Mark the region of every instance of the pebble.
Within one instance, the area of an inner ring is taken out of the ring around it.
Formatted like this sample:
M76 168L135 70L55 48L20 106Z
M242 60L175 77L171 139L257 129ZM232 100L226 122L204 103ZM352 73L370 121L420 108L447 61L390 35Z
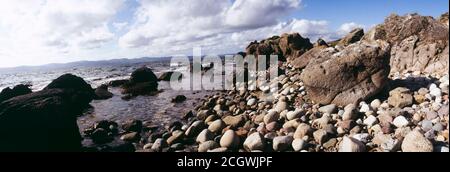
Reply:
M172 145L172 144L181 142L184 137L185 136L183 131L177 130L178 131L174 131L172 134L172 136L171 136L167 139L167 143L170 145Z
M370 105L372 109L377 110L381 105L381 101L378 99L373 100L370 104Z
M416 130L414 130L407 134L403 141L402 145L401 146L403 152L433 152L433 146L431 142L420 132Z
M328 140L328 136L326 131L322 129L320 129L316 131L313 134L313 136L316 142L317 143L321 145L322 144Z
M196 121L194 122L193 122L191 126L186 130L185 135L188 137L193 137L198 135L205 127L205 125L203 121Z
M208 141L207 141L200 144L198 148L198 152L207 152L209 151L220 147L219 144L214 141L210 141L212 140Z
M239 138L235 132L236 131L231 130L227 130L223 135L220 140L220 146L233 149L231 148L236 148L238 147L240 142Z
M295 111L291 111L286 114L286 117L289 121L294 119L299 118L302 112L302 110L300 109L296 109Z
M290 148L292 145L293 140L294 140L292 136L278 136L273 139L273 150L276 151L284 151Z
M207 141L212 140L214 139L214 135L210 130L206 129L202 130L204 131L201 131L199 135L197 136L196 141L198 143L202 143Z
M360 141L356 139L345 136L342 141L340 145L339 146L339 152L365 152L366 149L364 144Z
M361 106L359 112L365 113L371 110L369 106L369 105L364 102L361 102Z
M421 123L421 126L422 130L426 132L432 129L433 127L433 123L431 121L427 120L423 120Z
M219 120L216 120L209 125L208 130L209 130L214 133L218 133L222 131L222 129L226 127L226 125L221 119L217 119Z
M440 88L435 84L434 83L430 85L429 89L430 91L430 95L434 96L435 97L441 97L442 93Z
M393 120L393 124L398 128L405 127L409 124L409 121L403 116L399 116L397 117Z
M223 121L226 125L231 127L232 128L236 128L243 125L245 122L245 117L244 119L243 115L240 115L236 116L225 116L227 117L223 118Z
M250 106L251 106L255 105L257 100L255 98L251 98L253 99L249 99L247 102L247 105Z
M161 152L163 148L167 147L167 142L161 138L158 138L153 144L151 148L153 150L159 152Z
M279 113L280 113L285 110L287 109L287 104L286 99L288 98L284 97L281 97L277 103L274 109Z
M279 118L279 113L278 115L277 111L272 111L274 110L270 111L269 110L268 114L265 115L263 120L265 124L269 124L269 123L277 121Z
M358 133L360 134L356 134L351 137L355 139L356 139L364 143L368 143L370 141L370 137L371 137L369 133Z
M331 104L329 105L323 106L318 109L319 111L319 112L331 114L335 112L336 108L336 105L335 104Z
M246 149L248 151L260 150L264 150L265 144L265 140L262 134L257 132L255 132L247 137L243 144L245 150Z
M140 139L140 135L136 132L132 132L127 134L122 135L120 139L125 141L134 142L139 140Z
M432 129L435 131L440 132L444 130L444 126L440 123L436 123L433 127Z
M374 116L372 115L370 115L362 122L369 127L369 128L378 122L378 119Z
M323 147L326 149L330 149L336 146L337 142L338 142L336 138L332 138L330 139L326 142L323 144Z
M342 118L342 120L348 120L355 119L357 114L356 115L355 108L356 110L356 105L352 104L347 105L344 109L344 112Z
M296 152L300 151L305 148L306 144L306 142L302 139L294 139L292 143L292 149L293 147L294 151L298 151Z
M305 136L310 136L312 132L312 128L308 124L302 123L300 124L299 124L295 131L294 135L294 139L300 139L304 137Z

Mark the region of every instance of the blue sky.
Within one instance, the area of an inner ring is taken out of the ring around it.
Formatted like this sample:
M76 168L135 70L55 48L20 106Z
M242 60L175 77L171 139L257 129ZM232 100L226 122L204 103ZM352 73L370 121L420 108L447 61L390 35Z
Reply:
M0 67L7 67L23 65L38 65L50 63L62 63L83 60L102 60L106 59L180 55L191 55L193 47L201 47L204 54L219 54L243 51L249 42L288 32L297 32L313 41L320 38L330 41L341 37L356 27L362 27L367 30L376 24L382 23L385 17L392 13L403 14L416 12L422 15L437 17L448 10L449 0L305 0L150 0L20 0L1 0L0 6Z

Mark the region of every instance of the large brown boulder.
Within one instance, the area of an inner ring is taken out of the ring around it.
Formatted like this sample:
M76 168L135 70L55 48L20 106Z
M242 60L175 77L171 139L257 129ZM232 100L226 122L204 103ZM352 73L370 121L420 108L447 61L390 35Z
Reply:
M385 85L388 79L389 69L389 57L390 47L388 43L384 41L379 40L377 41L363 41L347 46L340 52L334 48L326 48L319 52L321 55L312 60L303 71L301 78L304 83L310 99L317 103L324 104L346 105L352 103L356 103L359 101L364 100L378 93Z
M364 35L364 30L361 28L357 28L355 29L354 29L348 34L338 42L338 46L346 47L347 46L353 43L355 43L361 40Z
M37 92L15 97L0 103L0 134L2 138L0 141L0 152L26 152L69 151L81 151L81 137L77 123L77 117L88 107L90 102L95 96L92 88L82 79L73 75L68 74L60 77L47 86L44 90Z
M312 59L320 58L324 57L328 55L327 51L323 51L323 49L328 48L328 46L325 42L325 44L319 44L319 41L316 46L300 56L291 60L290 63L294 69L301 69L305 68Z
M391 72L396 72L419 71L426 73L448 73L449 59L449 51L448 42L449 30L448 25L441 22L445 20L445 16L439 21L429 16L421 16L417 14L411 14L403 16L394 15L388 17L383 24L378 25L362 38L365 40L374 40L379 39L384 40L390 43L392 47L391 52L391 59L390 64L392 69Z

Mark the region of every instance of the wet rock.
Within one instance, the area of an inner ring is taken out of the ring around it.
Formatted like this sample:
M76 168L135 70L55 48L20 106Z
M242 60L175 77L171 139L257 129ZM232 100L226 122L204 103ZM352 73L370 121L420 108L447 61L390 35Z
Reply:
M403 152L432 152L433 150L433 146L431 142L426 138L425 137L420 131L414 130L407 134L403 141L402 145L401 146Z
M243 144L245 150L246 149L247 151L262 150L260 151L264 150L265 144L265 140L262 134L257 132L255 132L247 137Z
M142 130L143 125L142 121L138 120L127 120L122 126L123 130L127 131L128 132L136 132L140 133Z
M106 85L103 85L99 86L99 87L95 89L95 95L96 95L95 99L99 100L103 100L108 99L113 97L113 94L112 93L108 91L108 86Z
M301 75L302 80L308 93L310 99L319 104L326 104L347 105L352 103L356 104L360 101L365 100L381 91L387 82L389 71L389 57L390 47L387 42L377 40L369 42L363 41L350 45L338 53L336 49L329 48L322 50L329 55L316 59L310 62Z
M196 121L192 123L190 127L186 130L185 135L188 137L193 137L198 135L205 127L205 126L204 122L200 121Z
M124 141L132 142L136 142L137 141L141 138L140 137L139 133L135 132L133 132L126 134L122 135L120 139Z
M109 82L108 85L108 86L113 87L118 87L123 85L129 83L129 80L124 79L122 80L114 80Z
M20 84L11 89L12 88L8 88L10 87L3 89L0 93L0 103L4 101L12 98L15 97L32 93L32 90L28 87L30 86L26 85Z
M409 89L403 87L399 87L389 92L389 94L388 103L392 106L399 108L401 108L412 105L413 103L413 98L411 94Z
M93 132L92 133L90 136L93 142L97 144L102 144L107 143L112 141L114 139L108 134L108 130L107 132L106 130L102 128L99 128L97 129Z
M180 143L184 138L185 136L183 131L178 130L173 132L172 131L172 136L170 136L167 140L168 145L172 145L176 143Z
M151 69L146 67L142 67L134 71L131 75L130 81L122 86L123 88L123 94L128 94L132 96L145 95L151 94L157 91L158 85L158 80L156 76Z
M160 138L158 138L153 144L151 148L151 149L155 151L160 152L164 149L162 148L166 148L168 146L166 141L164 139Z
M177 81L182 79L183 75L182 73L178 72L168 71L170 72L165 72L159 76L158 80L161 81Z
M182 95L178 95L170 101L173 103L181 103L185 101L187 99L186 96Z
M0 152L11 151L53 152L54 151L80 151L81 147L81 137L77 123L77 116L81 115L95 96L94 89L81 78L70 74L66 74L59 77L53 81L45 88L41 91L20 96L9 99L0 103L0 133L2 140L0 143ZM34 144L29 144L31 139Z

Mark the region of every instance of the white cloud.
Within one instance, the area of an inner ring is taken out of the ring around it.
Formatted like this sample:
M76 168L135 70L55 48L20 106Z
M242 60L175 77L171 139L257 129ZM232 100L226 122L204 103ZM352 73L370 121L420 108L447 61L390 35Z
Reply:
M98 47L113 39L114 35L107 26L109 20L117 13L124 1L125 0L22 0L18 1L14 0L0 0L0 36L4 38L0 40L1 45L6 45L1 47L3 54L1 58L15 58L20 61L29 61L23 64L37 63L51 59L63 58L67 55L75 56L82 51ZM39 58L45 58L45 60L36 60Z
M114 22L113 25L116 30L120 31L126 29L127 25L128 27L128 22Z

